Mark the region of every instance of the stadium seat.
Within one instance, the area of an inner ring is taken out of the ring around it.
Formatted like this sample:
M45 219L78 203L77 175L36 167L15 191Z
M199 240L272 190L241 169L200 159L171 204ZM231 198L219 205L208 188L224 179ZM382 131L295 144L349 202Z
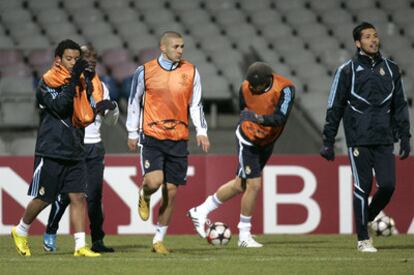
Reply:
M15 156L26 155L32 156L34 154L35 150L36 141L36 137L19 137L11 141L10 146L10 153Z
M98 0L99 7L103 9L103 10L107 12L114 9L125 8L129 8L130 2L132 1L128 0L119 0L115 1L111 0L100 0L99 2Z
M405 27L414 26L414 18L413 14L414 10L413 8L401 8L403 9L398 9L393 11L392 14L392 18L395 23L402 27Z
M122 25L124 24L122 23L129 23L129 28L133 29L134 27L135 29L135 24L139 24L139 15L134 9L122 7L116 7L106 11L106 12L109 18L109 21L118 27Z
M281 18L280 14L276 10L272 9L267 9L263 10L259 10L254 12L254 14L247 14L250 18L252 24L262 31L265 27L275 27L278 25L282 25Z
M388 12L395 10L399 10L408 9L410 8L410 1L404 0L395 0L391 1L387 0L379 0L380 8Z
M82 33L85 38L89 40L93 40L92 37L100 36L104 36L106 35L110 36L113 34L112 27L107 23L103 21L96 21L98 22L94 22L84 25L81 29Z
M23 63L23 55L22 51L15 49L0 49L0 68L5 67L18 63Z
M102 12L97 9L93 8L78 8L70 11L71 14L73 18L73 20L77 25L80 28L84 28L82 27L88 24L93 23L100 21L103 21L103 16Z
M215 13L225 10L233 10L235 9L237 0L205 0L203 2L206 8L207 9L212 12Z
M2 21L6 26L10 27L14 25L15 24L19 24L23 22L31 22L32 20L32 16L30 12L21 8L14 8L16 9L2 10L0 11L1 13L1 17Z
M37 14L43 11L51 10L53 9L54 10L59 8L59 1L53 0L42 0L40 1L25 1L25 4L26 2L28 7L34 14L38 15Z
M9 145L8 147L6 140L5 142L0 136L0 155L5 156L3 155L8 155L10 154L8 150ZM1 122L1 117L0 120Z
M153 10L164 7L164 0L152 0L150 1L134 1L135 7L135 8L141 12L147 13L145 12L148 10ZM150 16L150 14L146 14L146 16Z
M134 36L124 38L126 39L128 43L128 48L132 51L130 52L134 55L138 54L141 50L149 48L159 44L159 43L158 39L154 36L149 34L144 34L138 37Z
M75 10L83 9L85 10L94 8L94 1L82 0L63 0L63 5L65 9L72 13Z
M249 0L242 0L238 2L240 2L242 9L243 9L248 13L246 14L256 15L256 12L260 12L262 11L269 10L270 8L271 1L269 0L257 0L253 1Z
M33 49L46 48L50 46L50 42L48 38L46 36L42 35L38 34L40 35L32 36L27 36L22 38L18 40L17 41L18 48L24 49L27 50Z
M169 1L171 9L179 13L183 11L192 11L197 10L200 6L200 0L181 0L179 1Z
M280 11L281 11L282 15L290 10L299 10L304 8L305 6L305 0L293 0L287 1L281 0L277 0L276 3L276 9Z
M130 54L128 50L123 48L118 48L116 49L110 49L103 51L101 55L103 64L106 66L110 68L115 65L129 61L131 59Z
M316 22L316 17L314 13L310 10L304 9L292 9L294 10L289 10L284 14L287 18L287 22L292 26L296 28L300 28L302 26L307 24L311 24Z
M229 27L235 24L243 23L246 22L246 16L242 11L235 9L225 9L223 10L218 10L216 11L212 14L215 18L218 24L225 27L229 26Z
M313 1L309 1L310 6L312 10L316 12L318 15L327 11L331 11L340 9L341 4L341 0L332 0L328 1L324 0L311 0Z
M7 35L0 34L0 50L5 49L9 49L14 47L15 45L13 41L10 37L11 36L5 36Z
M143 64L151 60L159 57L161 53L160 49L157 47L151 47L153 48L144 49L139 52L138 55L139 64ZM185 54L184 55L185 58Z
M348 0L344 2L347 8L353 12L355 12L363 10L368 10L374 8L375 6L372 0Z
M55 24L63 21L67 21L68 17L68 15L64 10L57 8L53 9L48 9L40 10L36 12L36 17L41 26L46 26L51 24Z

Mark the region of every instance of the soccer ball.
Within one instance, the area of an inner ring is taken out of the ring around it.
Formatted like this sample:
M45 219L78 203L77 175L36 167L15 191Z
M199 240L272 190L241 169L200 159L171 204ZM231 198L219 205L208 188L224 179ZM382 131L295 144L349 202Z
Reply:
M222 246L227 245L231 238L231 232L227 225L221 222L215 222L208 228L207 233L207 242L215 246Z
M391 217L387 216L383 216L373 221L370 226L371 226L372 231L374 232L376 236L390 236L398 233L395 226L395 222Z

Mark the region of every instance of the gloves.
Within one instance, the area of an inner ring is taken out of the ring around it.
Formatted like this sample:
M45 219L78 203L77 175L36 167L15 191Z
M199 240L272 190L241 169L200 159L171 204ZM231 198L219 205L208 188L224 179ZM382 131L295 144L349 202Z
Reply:
M332 145L323 145L323 146L320 151L320 155L324 158L329 161L333 161L335 158L335 154L334 149Z
M107 110L114 110L116 107L116 103L113 101L106 99L105 100L99 101L96 105L96 110L97 112L102 114Z
M77 84L79 81L81 75L89 65L87 61L83 59L78 59L72 69L71 76L71 82Z
M403 137L405 138L401 138L400 143L400 149L399 154L400 160L404 160L405 159L409 156L410 152L410 139L407 137Z
M246 109L240 113L240 123L244 121L249 121L260 124L263 123L263 117L262 115L258 115L254 112Z

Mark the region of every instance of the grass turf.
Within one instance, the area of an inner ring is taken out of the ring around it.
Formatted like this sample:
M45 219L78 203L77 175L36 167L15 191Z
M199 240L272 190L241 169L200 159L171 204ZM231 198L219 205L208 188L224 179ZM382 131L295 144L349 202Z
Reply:
M116 253L105 254L98 258L81 258L72 256L74 243L72 236L58 236L58 251L52 254L44 252L42 248L42 239L38 236L30 237L32 257L22 257L17 254L12 239L8 236L0 236L0 266L1 274L143 274L243 274L385 274L414 274L414 235L400 235L389 237L380 237L374 238L374 245L379 249L379 253L361 253L356 250L356 243L355 236L343 235L263 235L255 238L265 246L260 249L237 249L237 236L235 236L226 247L215 248L197 236L186 236L167 236L165 240L166 246L174 251L170 255L164 256L151 253L152 236L107 236L104 243L115 248Z

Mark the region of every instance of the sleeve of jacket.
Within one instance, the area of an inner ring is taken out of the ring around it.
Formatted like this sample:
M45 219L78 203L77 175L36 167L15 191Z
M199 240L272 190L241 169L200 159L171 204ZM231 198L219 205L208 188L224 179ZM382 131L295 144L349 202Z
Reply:
M351 84L351 66L348 62L337 69L331 86L327 109L325 122L323 130L323 144L326 145L333 146L335 142L335 139L341 119L342 119L347 102L347 96L349 92Z
M53 88L47 86L43 80L40 80L39 84L36 91L36 97L41 108L45 108L49 110L54 114L62 118L66 117L72 114L73 108L73 98L75 94L75 86L69 84L62 87L60 92Z
M128 108L127 115L126 126L128 133L128 139L139 139L139 133L138 135L140 125L141 113L142 105L141 107L142 102L141 101L144 94L145 89L144 70L144 66L142 65L138 67L133 76L130 94L128 102Z
M401 75L399 69L397 65L393 64L393 78L395 90L394 88L394 94L392 100L392 107L393 120L395 123L398 138L407 138L411 137L410 132L410 124L409 117L408 104L406 99L405 92Z
M269 115L263 115L263 123L261 123L261 125L274 127L283 126L286 122L287 120L293 105L295 96L295 88L292 86L288 86L290 87L285 87L282 91L279 98L279 101L273 113Z

